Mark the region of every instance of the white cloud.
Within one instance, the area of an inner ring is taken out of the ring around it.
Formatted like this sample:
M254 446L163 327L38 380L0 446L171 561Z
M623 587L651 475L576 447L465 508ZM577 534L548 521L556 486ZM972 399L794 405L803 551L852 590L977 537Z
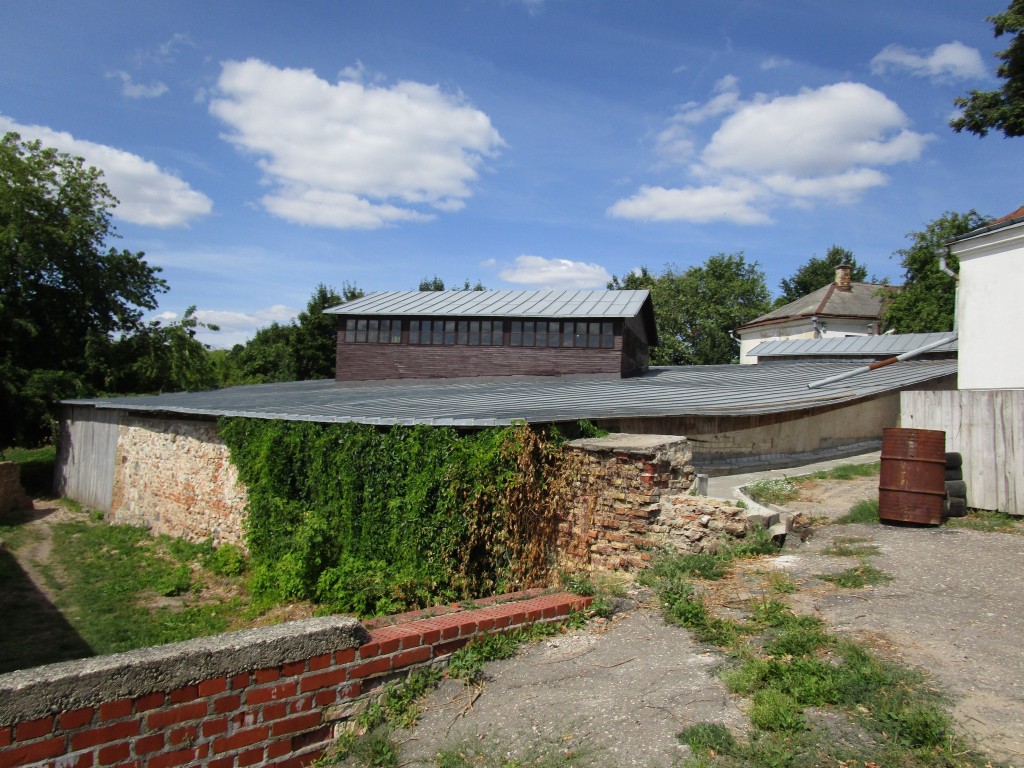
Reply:
M722 123L703 152L702 160L709 168L721 171L783 172L801 176L815 176L842 173L854 166L898 163L917 159L929 138L905 129L909 120L899 107L880 92L860 83L839 83L812 90L806 89L794 96L782 96L763 103L744 106Z
M914 76L928 77L938 82L984 78L987 74L981 55L978 50L957 41L937 46L931 53L923 53L895 45L890 45L877 54L871 61L871 69L874 74L883 74L889 71L899 72L904 71Z
M147 85L134 82L130 74L124 71L116 71L108 74L109 78L119 78L122 82L122 95L128 98L138 99L143 98L158 98L169 91L168 86L162 82L157 82Z
M771 221L770 210L782 205L810 206L819 201L841 204L853 203L869 190L887 183L888 179L877 167L917 160L932 136L913 132L902 109L880 92L860 83L839 83L772 98L759 94L748 100L741 99L736 78L722 78L708 102L684 104L657 138L656 149L664 158L677 162L688 155L687 172L695 184L672 188L649 185L610 206L608 214L615 217L651 221L728 222L759 225ZM725 116L700 150L695 125Z
M764 193L757 185L733 180L726 184L720 185L679 189L667 189L663 187L642 187L634 196L616 202L608 211L612 217L650 221L662 221L683 220L696 223L729 222L739 224L760 224L769 222L770 218L755 206Z
M606 269L596 264L562 259L547 259L539 256L521 255L514 260L514 265L500 270L499 277L508 282L555 289L577 289L604 288L611 277Z
M216 348L229 348L237 344L243 344L254 336L257 330L268 326L272 323L289 324L297 315L299 310L279 304L246 312L210 309L198 309L194 314L195 318L201 322L218 326L218 332L199 328L196 337L202 342ZM180 319L178 313L171 311L165 311L150 318L161 321L165 325Z
M84 159L86 163L103 171L103 180L120 203L112 210L114 216L125 221L146 226L163 227L181 226L212 211L212 201L205 195L193 189L183 180L138 155L109 146L79 139L66 132L56 131L45 126L21 125L0 114L0 133L11 131L19 133L24 140L40 140L42 144Z
M332 84L309 70L281 69L255 59L225 63L209 110L232 129L224 137L240 149L253 154L273 190L261 200L272 214L298 223L341 228L373 228L400 221L422 221L434 218L436 212L462 209L486 157L494 156L504 142L486 114L470 106L462 96L445 93L439 87L402 81L388 88L345 78L363 75L358 65Z
M760 68L766 71L788 67L792 64L791 60L780 57L771 56L763 60L760 64Z

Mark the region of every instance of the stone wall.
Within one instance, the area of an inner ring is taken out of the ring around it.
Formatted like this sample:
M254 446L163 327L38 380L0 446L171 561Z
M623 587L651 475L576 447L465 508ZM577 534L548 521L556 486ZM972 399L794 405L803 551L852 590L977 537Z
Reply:
M216 544L229 543L243 545L243 522L247 500L245 488L238 482L237 470L230 461L229 451L219 436L214 422L200 420L143 418L126 415L122 420L117 440L111 508L108 516L109 522L147 527L153 532L198 541L212 538Z
M691 461L691 446L686 438L673 436L612 434L605 438L576 440L567 446L568 458L575 463L574 502L559 525L559 566L567 569L634 570L648 567L655 550L666 547L685 552L713 551L725 535L742 536L748 528L743 510L726 502L687 494L696 477Z
M535 591L477 602L475 611L456 606L439 616L407 616L370 631L354 619L334 616L288 623L97 658L73 661L0 675L0 767L9 768L38 764L70 766L121 765L155 768L188 765L227 768L250 765L305 766L321 756L348 721L389 680L403 677L414 668L446 661L451 653L475 638L539 623L560 621L590 605L590 599L566 593L544 594Z
M690 552L708 551L724 534L743 535L742 510L714 500L686 495L696 478L689 439L677 436L612 434L605 438L576 440L566 445L564 459L573 474L572 499L558 524L558 567L565 569L633 570L647 566L654 550L666 546ZM116 452L110 522L144 526L156 534L242 545L246 494L213 421L146 418L125 415L120 422Z
M19 509L32 509L31 499L26 494L20 482L20 465L15 462L0 462L0 515Z

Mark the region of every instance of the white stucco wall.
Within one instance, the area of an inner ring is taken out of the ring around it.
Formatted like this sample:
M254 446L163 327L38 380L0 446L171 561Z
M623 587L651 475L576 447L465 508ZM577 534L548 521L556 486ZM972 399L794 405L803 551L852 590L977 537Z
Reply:
M1017 224L964 240L951 246L951 252L960 258L960 276L957 312L959 336L959 389L1024 389L1024 356L1017 345L1024 326L1024 224Z

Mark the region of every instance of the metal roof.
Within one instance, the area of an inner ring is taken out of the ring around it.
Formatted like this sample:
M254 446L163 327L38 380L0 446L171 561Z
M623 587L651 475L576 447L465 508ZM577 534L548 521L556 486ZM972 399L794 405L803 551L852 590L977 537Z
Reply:
M839 291L834 283L822 287L794 301L777 308L741 326L739 330L763 324L777 323L796 318L802 318L816 315L823 318L834 317L847 317L871 319L880 319L887 294L897 290L889 285L852 282L849 291Z
M351 422L382 425L421 424L473 427L505 425L518 421L538 423L629 418L713 415L720 416L776 413L843 403L927 382L956 372L956 361L939 360L906 362L888 366L810 392L807 383L857 367L857 363L795 362L766 366L748 365L695 366L654 368L642 376L620 379L545 377L513 378L482 381L470 379L414 381L383 384L339 384L329 380L246 386L194 393L62 401L66 404L157 414L248 417L323 422Z
M324 311L328 313L342 315L431 316L447 316L550 318L586 319L593 318L632 318L639 314L649 297L648 290L596 291L568 290L543 290L539 291L402 291L376 292Z
M898 334L809 339L777 340L763 342L748 352L746 357L813 356L896 356L919 348L948 336L948 333L921 333L917 334ZM957 342L953 341L949 344L938 347L931 353L956 352L958 348Z

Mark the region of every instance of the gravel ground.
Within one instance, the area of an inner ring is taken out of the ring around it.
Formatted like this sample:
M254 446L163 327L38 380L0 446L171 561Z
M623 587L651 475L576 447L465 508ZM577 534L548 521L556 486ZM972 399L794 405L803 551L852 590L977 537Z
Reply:
M1017 768L1024 766L1024 588L1024 536L946 528L915 528L873 525L819 525L804 543L792 535L783 555L750 564L750 573L772 567L785 569L802 587L792 598L795 609L821 616L834 631L851 635L885 657L922 668L950 695L960 728L983 750ZM600 766L672 766L686 753L674 736L685 726L700 721L721 721L741 732L748 726L741 699L728 695L714 673L721 656L693 642L687 631L666 625L650 602L629 607L626 615L607 625L527 646L516 659L486 665L487 684L473 690L449 681L430 696L422 723L401 737L403 765L426 766L441 747L462 743L489 744L492 754L517 753L539 743L566 750L588 745L595 750L590 764ZM858 501L877 495L877 478L844 481L814 481L790 507L812 517L837 518ZM839 537L854 537L879 547L869 561L892 578L890 584L845 591L814 577L819 574L844 570L859 562L854 558L831 557L822 552ZM758 578L723 583L717 597L722 607L745 602Z

